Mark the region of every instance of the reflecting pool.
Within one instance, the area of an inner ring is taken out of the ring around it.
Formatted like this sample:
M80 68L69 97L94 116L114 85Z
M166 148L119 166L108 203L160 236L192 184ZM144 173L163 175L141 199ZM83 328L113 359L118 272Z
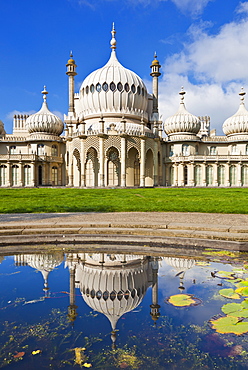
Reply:
M0 367L11 369L69 369L73 368L118 369L248 369L248 255L243 253L211 250L207 249L196 255L169 255L115 254L106 251L94 253L82 249L71 252L58 250L47 253L40 251L35 254L21 254L0 256L1 299L0 297Z

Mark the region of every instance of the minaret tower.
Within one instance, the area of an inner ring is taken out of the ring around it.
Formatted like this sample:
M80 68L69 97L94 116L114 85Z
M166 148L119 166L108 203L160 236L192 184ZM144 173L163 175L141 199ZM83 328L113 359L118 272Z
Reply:
M75 61L73 58L72 51L70 54L70 58L66 64L67 70L66 74L69 76L69 112L75 113L74 100L74 77L77 75L76 70L77 64L76 66Z
M159 310L160 306L158 303L158 259L154 257L154 261L152 263L152 303L150 306L151 310L150 314L155 324L157 321L160 315L160 314Z
M151 68L151 72L150 74L153 78L153 109L152 113L158 113L158 77L161 75L160 70L161 64L160 66L158 59L157 61L157 56L155 52L154 59L150 67Z

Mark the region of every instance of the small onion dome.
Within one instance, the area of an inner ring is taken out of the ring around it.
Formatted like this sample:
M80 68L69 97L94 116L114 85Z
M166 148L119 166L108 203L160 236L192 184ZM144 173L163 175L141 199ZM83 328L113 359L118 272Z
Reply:
M159 66L160 69L161 65L160 66L158 59L157 61L157 56L155 52L154 59L152 62L151 67L154 66Z
M113 115L125 116L129 115L147 118L147 108L148 102L146 86L142 80L137 74L121 65L116 56L116 47L115 30L113 26L112 33L112 39L110 43L112 51L109 61L101 68L94 71L86 77L81 86L79 97L82 110L81 112L86 119L103 114L106 118L107 115Z
M59 135L63 132L64 126L62 120L48 109L48 106L46 100L46 96L48 93L45 86L44 85L44 89L42 92L44 101L41 108L38 112L34 114L29 116L26 121L26 129L27 129L29 133L42 133L55 135Z
M184 103L184 98L185 92L182 86L181 92L180 90L179 95L181 95L181 100L179 108L176 114L167 118L164 123L164 130L165 132L168 136L182 134L195 135L199 132L201 125L199 118L193 115L186 110Z
M4 135L5 133L4 124L0 119L0 135Z
M239 92L240 98L240 105L238 111L232 116L225 120L225 121L222 127L224 132L226 136L233 135L231 136L242 134L248 134L248 112L246 108L245 109L244 99L245 93L242 88L240 94Z
M73 55L71 51L70 56L70 58L67 63L67 65L72 64L70 65L75 65L75 60L73 59Z

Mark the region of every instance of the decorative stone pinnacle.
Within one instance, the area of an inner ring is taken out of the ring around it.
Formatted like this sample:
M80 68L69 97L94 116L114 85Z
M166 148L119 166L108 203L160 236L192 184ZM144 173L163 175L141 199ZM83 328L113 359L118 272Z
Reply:
M184 91L184 87L182 85L181 90L179 93L179 94L181 97L181 102L179 103L184 104L184 95L187 93Z
M112 34L112 38L110 42L111 48L113 50L117 49L116 48L117 41L116 41L115 36L116 32L115 29L114 22L113 22L111 34Z
M239 94L240 96L241 104L244 103L244 97L246 94L246 92L245 92L243 87L241 87L241 90Z
M48 93L46 89L46 87L44 84L44 88L42 92L41 92L43 95L44 102L46 102L46 96Z

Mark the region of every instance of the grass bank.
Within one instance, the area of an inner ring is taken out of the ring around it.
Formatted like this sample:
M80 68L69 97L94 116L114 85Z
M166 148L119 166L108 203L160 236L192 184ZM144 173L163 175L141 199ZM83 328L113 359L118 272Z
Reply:
M1 200L0 207L0 213L13 213L76 212L129 212L133 211L148 212L193 212L216 213L235 213L248 214L248 188L164 188L113 189L80 189L58 188L35 188L33 189L0 189Z

